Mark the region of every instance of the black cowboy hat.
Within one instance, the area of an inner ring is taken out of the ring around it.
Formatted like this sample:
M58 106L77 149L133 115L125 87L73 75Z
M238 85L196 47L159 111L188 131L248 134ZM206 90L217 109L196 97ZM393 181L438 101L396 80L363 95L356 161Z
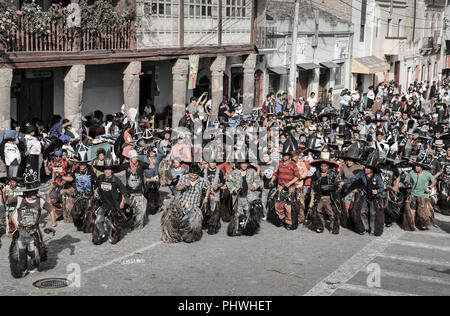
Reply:
M283 148L281 154L284 155L292 155L292 151L293 153L296 149L294 145L291 141L286 141L286 142L283 146Z
M88 157L88 152L86 151L79 151L76 156L75 161L80 164L88 164L93 160L89 160Z
M351 116L347 122L346 120L346 124L347 124L351 126L359 126L358 118L354 116L352 118Z
M108 150L105 156L104 161L104 165L102 166L104 170L114 170L115 168L114 164L114 160L113 158L110 150Z
M371 122L385 122L386 120L381 117L383 117L383 113L381 111L377 111L374 118L371 119Z
M374 170L375 173L381 173L381 170L379 165L379 161L380 155L378 150L374 150L368 155L367 159L363 162L362 163L365 167Z
M28 169L26 173L24 175L24 181L25 187L23 188L18 189L19 192L29 192L38 191L42 188L47 186L45 186L41 185L40 181L38 179L38 175L36 171L31 169Z
M360 145L362 144L358 142L354 142L348 149L341 157L342 158L346 160L351 160L356 162L360 162L362 158L364 148Z
M339 164L330 160L331 156L331 154L326 147L324 150L322 150L320 157L321 158L310 163L310 165L316 168L320 168L321 165L325 163L326 164L332 169L333 168L338 168L339 166Z
M415 157L415 160L409 160L409 163L413 166L419 166L423 168L423 169L430 170L431 168L431 163L433 159L433 156L429 153L427 152L428 151L424 152Z

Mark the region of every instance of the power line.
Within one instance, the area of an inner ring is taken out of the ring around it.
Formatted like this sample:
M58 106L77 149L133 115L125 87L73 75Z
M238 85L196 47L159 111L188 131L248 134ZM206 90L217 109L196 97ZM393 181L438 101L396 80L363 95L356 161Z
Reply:
M344 4L361 13L363 12L359 9L347 3L342 0L338 0L343 4ZM435 28L431 27L429 28L425 27L423 28L419 27L415 27L416 30L440 30L440 28ZM385 20L380 17L378 18L377 16L377 20L378 19L382 22L384 22L384 24L382 23L383 25L388 26L390 25L388 20ZM404 28L414 29L414 27L412 26L407 25L403 25ZM402 15L403 17L407 17L411 19L413 18L409 16ZM383 11L388 12L388 11L383 10ZM398 15L400 16L399 13ZM397 25L399 24L394 24ZM359 3L361 3L360 1Z
M395 15L408 18L413 19L415 18L413 16L405 15L399 13L395 13ZM380 7L379 9L384 12L390 14L390 11L384 10L384 9ZM426 22L427 21L426 19L418 18L416 16L416 20L421 20ZM355 0L353 1L360 3L358 4L362 4L363 3L357 0ZM439 14L441 14L444 12L439 12ZM357 8L353 8L356 9L357 11Z

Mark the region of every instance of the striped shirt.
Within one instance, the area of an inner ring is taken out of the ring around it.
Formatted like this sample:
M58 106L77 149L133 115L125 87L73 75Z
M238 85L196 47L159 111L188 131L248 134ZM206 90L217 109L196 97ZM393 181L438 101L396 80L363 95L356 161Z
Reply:
M286 165L284 162L280 162L276 174L278 181L278 185L282 185L286 184L290 182L295 178L300 179L300 175L299 170L295 162L291 161L289 161Z

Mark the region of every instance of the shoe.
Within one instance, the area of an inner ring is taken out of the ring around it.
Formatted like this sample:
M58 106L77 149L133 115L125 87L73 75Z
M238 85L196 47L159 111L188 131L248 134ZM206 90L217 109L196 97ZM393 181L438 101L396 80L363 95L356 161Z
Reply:
M314 230L317 231L315 232L319 234L323 233L323 230L318 229Z
M263 222L264 221L267 221L267 217L262 217Z
M361 232L360 234L359 232L359 235L364 236L365 234L365 232Z
M289 224L287 224L285 228L286 228L286 230L290 231L294 230L294 229L293 225Z
M393 226L392 222L391 224L386 224L385 226L387 227L385 228L389 228Z
M420 227L419 230L422 231L427 231L430 229L427 227Z

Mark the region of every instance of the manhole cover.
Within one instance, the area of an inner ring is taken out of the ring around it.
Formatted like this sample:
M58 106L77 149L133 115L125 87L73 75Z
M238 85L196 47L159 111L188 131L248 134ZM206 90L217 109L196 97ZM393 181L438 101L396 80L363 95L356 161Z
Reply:
M67 279L61 278L47 278L49 279L45 279L39 280L33 283L34 286L41 289L58 289L62 288L67 287L71 284L70 283Z

